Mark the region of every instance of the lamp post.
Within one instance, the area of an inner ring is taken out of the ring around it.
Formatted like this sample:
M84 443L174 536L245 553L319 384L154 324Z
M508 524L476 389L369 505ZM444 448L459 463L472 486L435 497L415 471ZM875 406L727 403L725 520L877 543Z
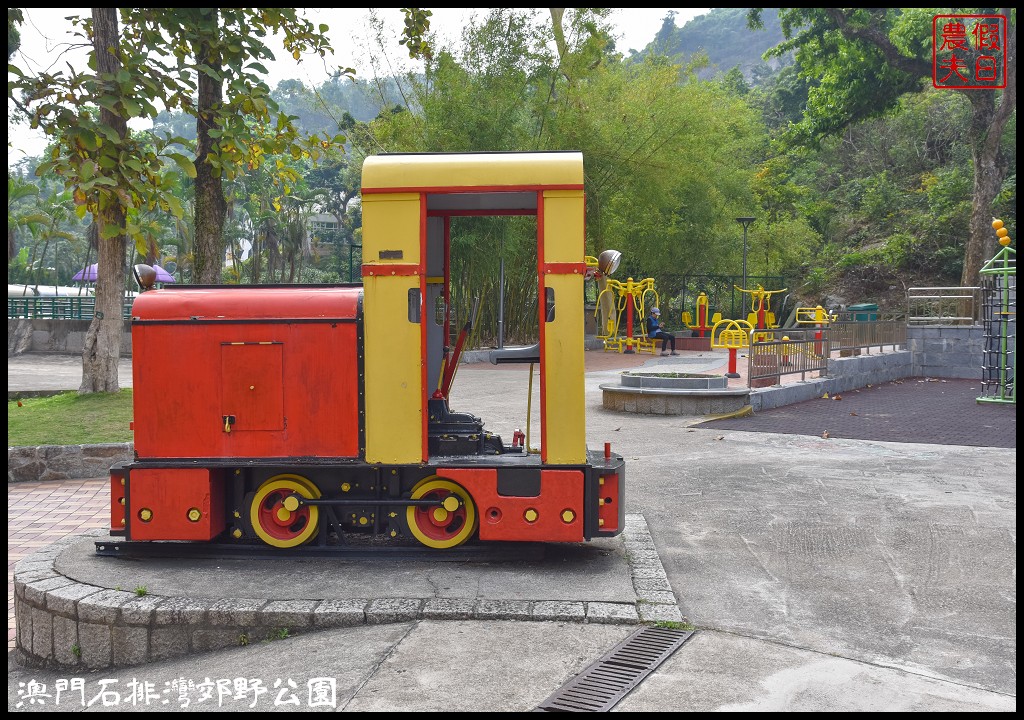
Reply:
M747 233L750 222L751 223L756 219L753 217L737 217L736 221L742 225L743 229L743 254L742 277L742 288L747 290Z
M505 272L503 248L504 234L499 239L499 297L497 327L497 349L504 349L504 294Z

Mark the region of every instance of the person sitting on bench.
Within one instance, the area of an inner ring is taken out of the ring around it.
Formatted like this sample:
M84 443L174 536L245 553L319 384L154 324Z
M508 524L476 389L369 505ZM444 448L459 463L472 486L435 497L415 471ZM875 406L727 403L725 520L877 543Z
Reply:
M675 335L665 332L664 328L664 324L660 319L660 311L658 307L653 307L647 320L647 332L648 338L655 342L658 338L662 340L662 348L661 355L669 354L669 349L671 349L671 355L679 355L675 350Z

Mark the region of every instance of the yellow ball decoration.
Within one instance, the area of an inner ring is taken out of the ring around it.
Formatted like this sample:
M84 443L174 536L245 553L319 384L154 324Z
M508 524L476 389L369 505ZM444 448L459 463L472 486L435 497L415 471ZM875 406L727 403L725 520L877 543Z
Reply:
M992 224L993 229L998 230L1004 226L1004 224L1001 220L997 219L993 219Z
M1002 246L1006 247L1010 245L1011 241L1011 239L1008 235L999 238L999 242Z
M1008 229L1004 227L1001 227L1003 228L999 228L996 232L997 237L1006 237L1008 234Z

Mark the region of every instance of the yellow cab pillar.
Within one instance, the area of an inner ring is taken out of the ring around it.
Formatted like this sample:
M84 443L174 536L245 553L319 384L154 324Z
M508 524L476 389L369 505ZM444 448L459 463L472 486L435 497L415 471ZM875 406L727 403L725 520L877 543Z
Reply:
M419 192L367 192L364 166L363 221L364 344L366 461L373 463L418 463L425 459L426 447L424 412L425 404L422 317L422 250L426 214Z
M543 190L542 218L538 218L541 236L539 257L542 301L540 324L542 383L542 461L549 463L584 463L586 459L584 376L584 346L580 339L584 331L584 306L583 301L585 268L584 203L583 190ZM554 319L549 320L544 317L552 292L555 305Z

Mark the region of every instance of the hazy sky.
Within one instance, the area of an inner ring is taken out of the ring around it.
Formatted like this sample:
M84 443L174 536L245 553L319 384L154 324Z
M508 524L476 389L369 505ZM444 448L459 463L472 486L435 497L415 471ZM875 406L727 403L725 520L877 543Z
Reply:
M273 87L282 79L297 78L309 85L319 85L335 66L354 67L363 78L371 76L370 70L361 59L368 56L367 47L368 9L307 8L304 15L315 24L326 23L330 28L328 35L335 52L324 61L318 57L310 57L297 64L282 51L278 55L284 59L268 64L268 86ZM70 43L76 42L66 16L88 14L88 8L23 8L26 20L20 29L22 42L20 52L11 59L26 70L43 70L57 67L65 62L76 64L83 61L84 50L70 50ZM613 10L612 21L616 29L616 45L623 53L646 46L660 28L666 14L674 10L676 26L682 26L689 19L707 13L707 8L632 8ZM8 154L9 166L27 155L40 155L46 145L41 133L30 131L25 125L13 125L8 122L9 141ZM432 9L431 30L448 40L455 41L467 18L486 9ZM409 63L406 52L396 41L403 22L403 16L399 9L375 9L376 15L395 36L391 56L396 63Z

